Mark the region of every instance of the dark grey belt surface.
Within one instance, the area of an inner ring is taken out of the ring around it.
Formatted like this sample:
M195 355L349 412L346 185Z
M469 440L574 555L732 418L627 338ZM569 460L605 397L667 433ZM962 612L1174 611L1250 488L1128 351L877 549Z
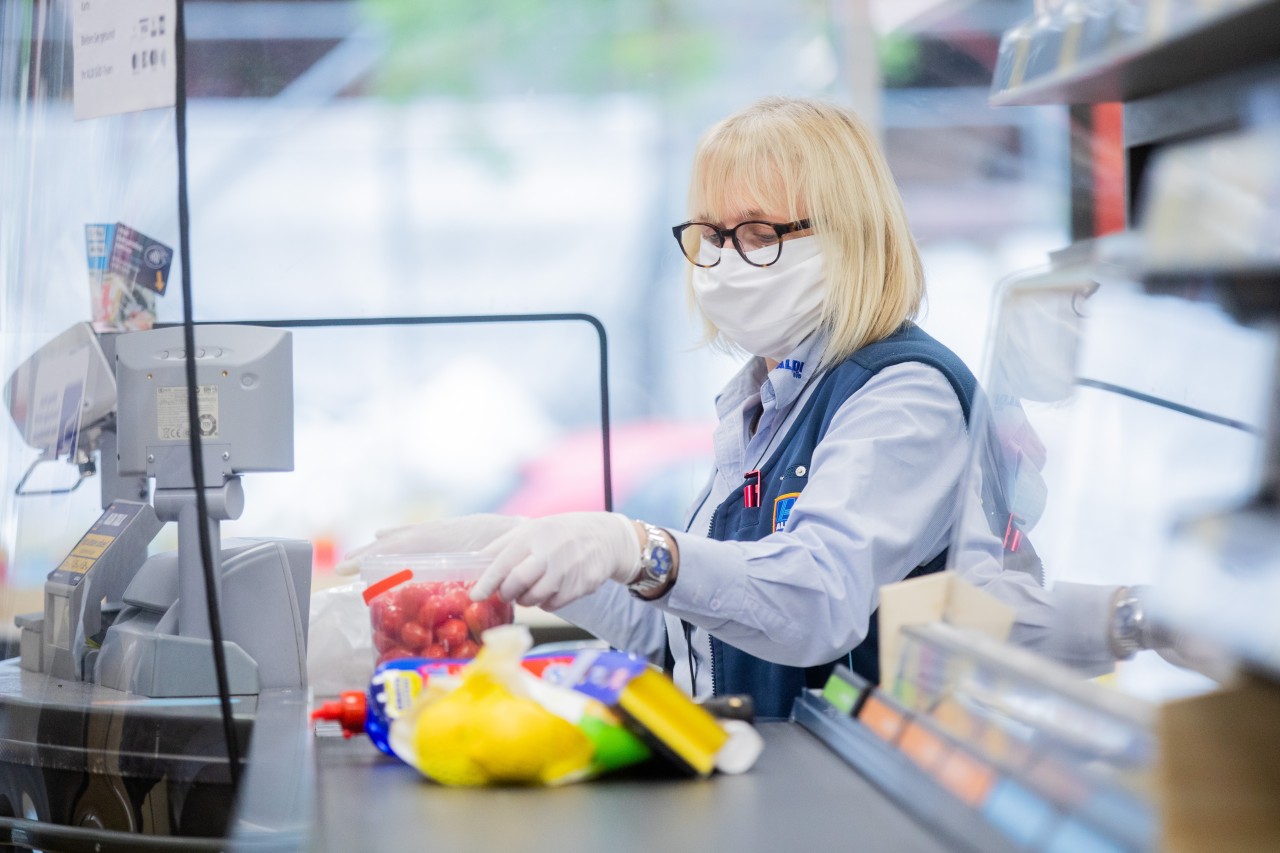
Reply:
M791 722L761 723L766 748L755 767L743 776L716 776L706 780L605 779L553 789L449 789L426 782L414 770L379 754L365 738L321 737L316 745L318 791L312 845L316 851L416 851L553 853L655 851L806 851L862 850L907 853L947 849L809 733Z

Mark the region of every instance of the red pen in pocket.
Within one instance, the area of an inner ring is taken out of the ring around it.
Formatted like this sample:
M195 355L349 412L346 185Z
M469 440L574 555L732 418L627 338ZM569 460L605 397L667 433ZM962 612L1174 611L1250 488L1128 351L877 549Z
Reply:
M746 473L744 476L745 481L743 497L745 508L756 508L760 506L761 496L760 487L761 473L758 469Z

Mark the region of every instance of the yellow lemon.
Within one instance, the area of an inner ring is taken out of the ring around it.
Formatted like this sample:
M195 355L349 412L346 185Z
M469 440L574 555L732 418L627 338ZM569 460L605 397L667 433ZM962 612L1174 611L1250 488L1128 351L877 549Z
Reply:
M468 667L456 689L421 708L414 723L413 740L417 769L436 781L449 786L476 786L491 783L555 783L570 780L577 774L590 768L595 753L591 742L580 729L528 697L514 695L503 682L481 667Z
M449 786L477 786L488 783L488 775L469 757L468 742L468 720L474 703L456 695L456 691L424 709L415 723L414 736L414 747L419 771L433 780Z
M553 783L590 766L594 751L591 743L577 727L545 709L532 699L508 695L504 698L491 698L478 706L471 720L471 759L496 781L515 783Z

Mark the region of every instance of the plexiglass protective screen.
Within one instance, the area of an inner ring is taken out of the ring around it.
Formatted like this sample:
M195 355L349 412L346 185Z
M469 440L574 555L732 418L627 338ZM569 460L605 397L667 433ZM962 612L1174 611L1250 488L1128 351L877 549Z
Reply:
M1106 267L1083 266L1020 276L1005 283L996 296L983 374L987 403L974 411L975 460L967 502L953 542L952 566L963 573L984 560L1002 560L1006 570L1031 572L1048 587L1060 582L1106 585L1160 585L1168 579L1174 529L1196 515L1243 505L1257 492L1261 478L1268 392L1274 368L1275 339L1268 330L1243 326L1202 290L1158 295Z

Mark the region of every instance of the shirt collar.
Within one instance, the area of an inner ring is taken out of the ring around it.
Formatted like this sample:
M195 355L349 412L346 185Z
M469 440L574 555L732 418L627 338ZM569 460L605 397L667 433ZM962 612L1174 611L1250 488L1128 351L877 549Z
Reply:
M807 337L771 371L767 371L762 357L751 357L728 382L717 396L715 402L718 417L724 418L750 396L759 393L764 402L772 400L777 407L786 407L795 401L819 368L818 364L826 342L826 335L820 330L816 330Z
M763 359L752 356L730 379L715 398L717 417L722 420L743 403L750 396L759 393L761 384L766 378L766 369Z
M820 329L810 334L768 374L761 388L762 398L767 394L774 398L776 407L785 408L791 405L800 395L819 368L819 362L827 338Z

